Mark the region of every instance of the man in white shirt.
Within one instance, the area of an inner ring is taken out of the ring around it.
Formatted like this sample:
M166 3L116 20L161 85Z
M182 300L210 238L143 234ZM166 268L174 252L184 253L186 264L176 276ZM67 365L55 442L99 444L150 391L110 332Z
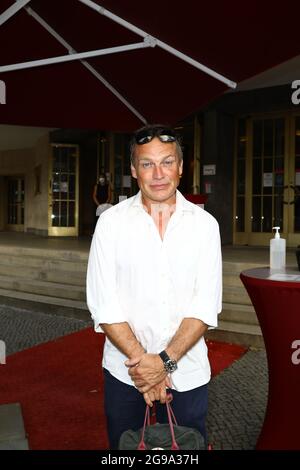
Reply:
M210 369L204 335L208 327L217 327L217 317L221 309L222 285L222 268L219 229L216 220L208 213L199 207L187 201L177 189L183 169L182 150L177 135L172 129L156 125L149 125L135 132L131 142L131 175L137 179L140 190L137 195L119 203L102 214L97 225L90 252L87 277L87 303L95 324L95 330L107 334L103 356L105 402L110 448L117 448L120 435L127 429L139 429L143 424L146 403L150 405L157 401L156 415L159 422L166 422L165 403L168 398L165 389L170 389L173 397L172 406L179 424L196 428L205 436L205 420L207 412L207 384L210 379Z

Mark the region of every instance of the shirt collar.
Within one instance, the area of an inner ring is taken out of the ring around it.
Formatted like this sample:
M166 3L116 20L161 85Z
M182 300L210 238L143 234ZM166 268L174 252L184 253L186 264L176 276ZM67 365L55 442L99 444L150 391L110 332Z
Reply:
M176 211L177 213L188 212L192 212L194 211L193 204L188 201L182 194L179 190L176 190ZM142 194L140 189L139 191L133 198L131 205L132 208L138 208L144 210L143 204L142 201Z

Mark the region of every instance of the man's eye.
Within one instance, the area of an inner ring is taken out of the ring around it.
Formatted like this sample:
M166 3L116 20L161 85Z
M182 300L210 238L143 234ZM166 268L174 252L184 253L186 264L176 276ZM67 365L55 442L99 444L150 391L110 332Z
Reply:
M144 162L146 163L142 163L142 166L144 169L151 168L152 164L151 162Z
M163 162L165 166L171 166L174 162L174 160L168 160L164 162Z

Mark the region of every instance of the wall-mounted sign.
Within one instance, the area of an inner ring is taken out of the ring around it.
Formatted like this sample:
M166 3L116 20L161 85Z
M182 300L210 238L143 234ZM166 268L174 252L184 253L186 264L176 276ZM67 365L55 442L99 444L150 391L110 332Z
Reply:
M216 164L210 164L208 165L203 165L203 175L216 175Z
M272 187L273 185L273 173L271 172L266 172L264 173L263 174L263 187Z
M6 86L4 81L2 80L0 80L0 104L6 104Z
M60 182L60 191L66 193L68 192L68 182Z
M131 176L129 175L123 175L123 188L130 188L131 186Z

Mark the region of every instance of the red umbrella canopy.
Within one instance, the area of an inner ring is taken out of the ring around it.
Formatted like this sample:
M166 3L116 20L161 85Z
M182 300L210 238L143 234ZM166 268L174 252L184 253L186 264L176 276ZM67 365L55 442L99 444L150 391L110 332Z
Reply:
M134 0L94 0L92 4L98 4L146 32L231 80L238 82L300 54L300 44L298 40L298 15L300 8L286 1L284 8L276 8L268 2L253 1L243 10L240 2L214 2L153 0L149 2ZM142 125L141 120L131 111L79 61L70 62L1 73L0 78L6 84L6 104L0 106L0 123L57 127L96 128L127 131ZM157 46L86 59L95 72L100 74L149 122L166 122L173 124L199 108L229 88L224 84ZM32 0L27 5L68 43L77 52L82 52L142 42L143 38L77 0ZM69 54L66 48L26 11L25 6L0 26L0 66ZM0 15L13 4L13 0L1 0Z

